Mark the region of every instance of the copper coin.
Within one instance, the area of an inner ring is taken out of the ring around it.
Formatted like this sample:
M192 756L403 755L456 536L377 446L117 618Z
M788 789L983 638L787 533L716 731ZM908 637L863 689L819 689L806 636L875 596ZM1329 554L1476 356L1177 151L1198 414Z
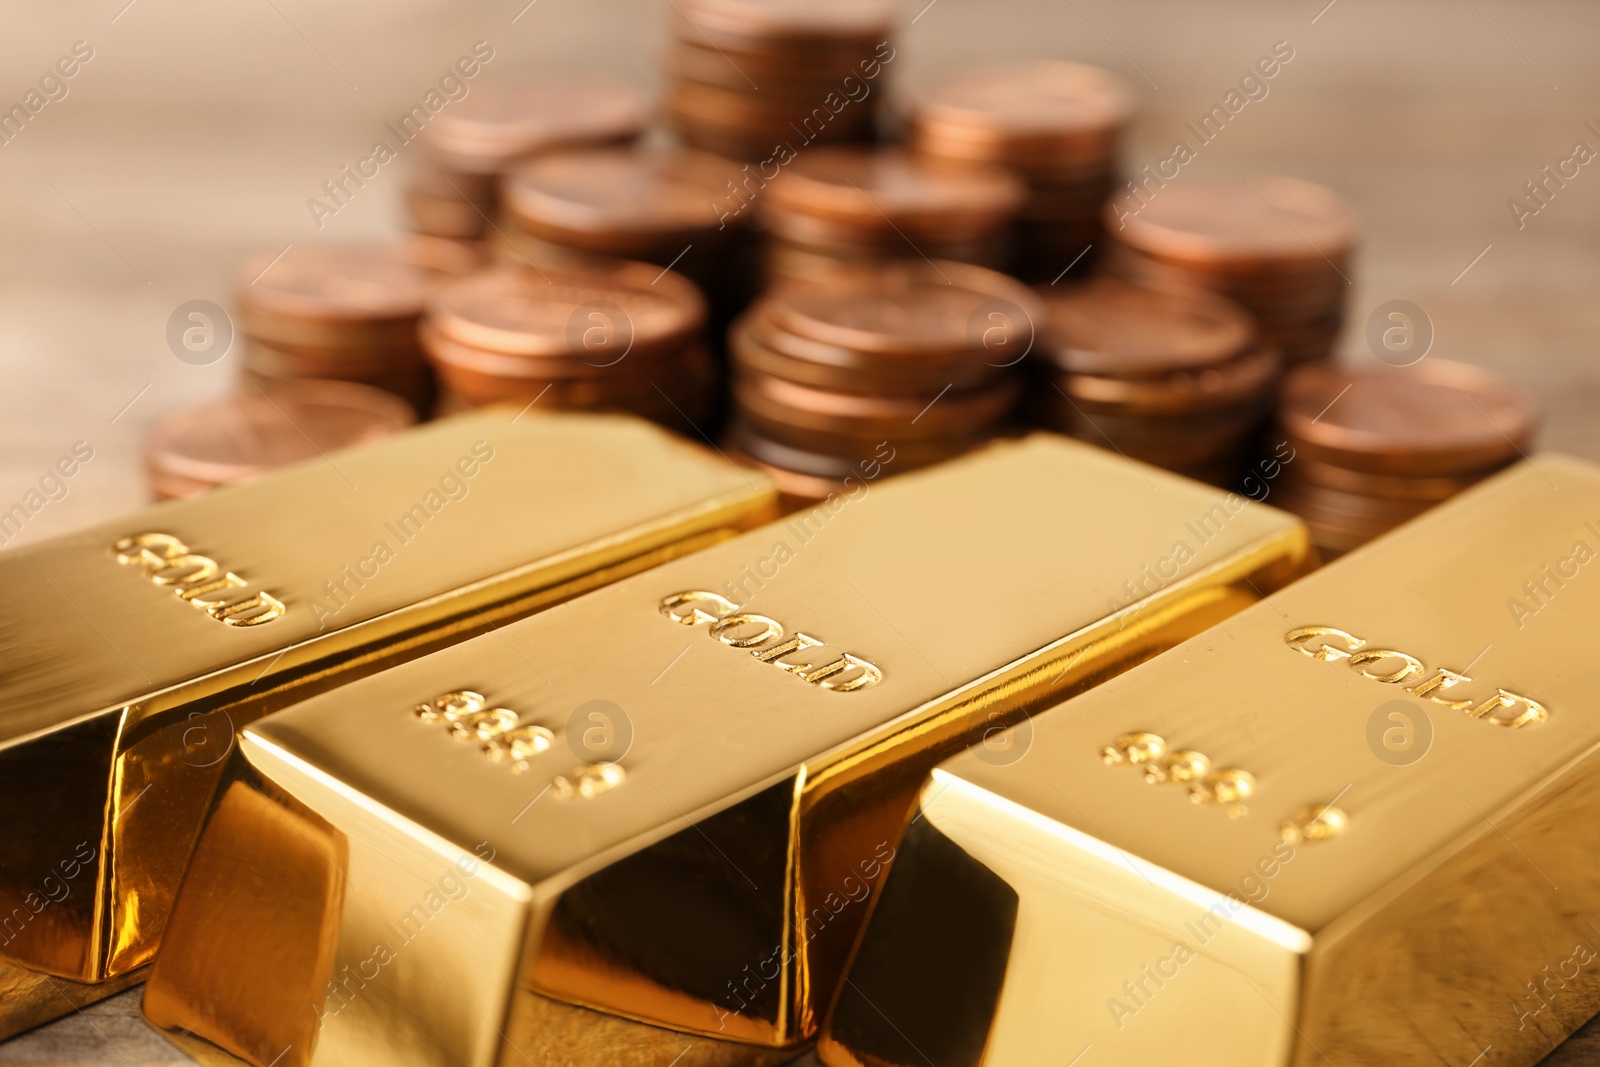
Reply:
M1313 542L1320 548L1333 548L1342 552L1354 549L1398 527L1416 517L1421 511L1386 515L1356 516L1325 508L1314 497L1302 495L1287 485L1270 499L1273 504L1300 517L1310 528Z
M1103 155L1112 151L1114 136L1132 120L1136 105L1134 95L1123 80L1100 68L1062 61L1035 61L972 74L928 88L915 96L911 112L913 139L947 154L1005 162L1030 162L1054 158L1074 161L1085 153Z
M1259 419L1239 419L1230 424L1191 426L1184 420L1177 420L1172 424L1133 419L1100 412L1092 412L1064 403L1057 396L1055 405L1045 404L1041 413L1042 424L1103 447L1110 447L1132 457L1172 468L1214 461L1220 458L1239 459L1257 427Z
M697 343L646 357L636 354L608 363L592 363L580 358L531 356L498 352L461 345L429 332L424 326L431 363L449 389L482 402L501 392L551 384L571 391L574 396L648 392L654 382L674 380L688 366L708 359L703 344Z
M760 224L773 247L798 249L849 260L917 261L948 259L998 267L1008 249L1009 225L992 219L951 218L937 230L908 222L893 226L861 227L843 220L767 210L760 215Z
M1493 470L1478 471L1463 475L1434 477L1374 474L1325 463L1306 455L1295 457L1293 466L1297 478L1302 479L1310 486L1323 487L1361 496L1400 500L1441 502L1459 494L1489 475Z
M731 124L723 119L678 110L669 99L663 115L669 128L688 146L731 160L743 162L766 170L769 176L780 159L789 159L782 153L793 150L790 142L798 141L803 144L832 144L871 140L873 121L869 118L858 122L830 123L817 130L816 123L805 124L803 118L791 127L786 119L780 127ZM811 130L797 134L795 128L810 124Z
M1113 240L1107 249L1107 272L1150 287L1175 291L1211 290L1237 301L1264 323L1326 316L1341 306L1350 289L1347 276L1319 261L1320 270L1274 269L1270 264L1262 263L1262 274L1218 273L1185 264L1164 263Z
M414 328L429 295L428 275L403 260L395 248L378 246L295 246L277 256L267 255L249 260L239 274L236 293L243 333L284 346L313 348L388 347L415 345Z
M245 387L258 387L269 390L284 386L291 386L304 382L345 382L378 389L402 399L414 412L424 413L430 410L436 394L434 371L425 361L402 371L386 371L380 374L353 373L285 373L246 363L240 370L240 379Z
M1018 396L1017 384L1009 379L980 390L958 394L950 391L926 397L893 397L832 392L764 376L741 376L732 383L735 403L758 424L774 424L803 431L855 438L892 436L909 440L978 435L996 425L1010 413Z
M1078 373L1138 378L1177 370L1202 368L1235 358L1253 344L1255 331L1254 322L1244 309L1225 298L1203 293L1165 293L1110 278L1095 278L1076 286L1043 288L1051 343L1041 346L1041 353L1063 369Z
M749 373L766 375L831 391L894 395L928 396L947 386L960 390L979 387L993 381L1005 371L963 354L956 360L862 358L860 354L785 334L770 340L759 305L729 328L729 351L735 366Z
M351 383L324 381L304 381L263 389L253 388L240 395L172 413L157 423L146 446L149 469L171 478L218 485L239 483L290 463L317 458L326 453L389 435L416 422L410 407L387 392Z
M930 392L951 385L962 389L986 384L1005 374L1016 361L998 358L969 333L964 344L943 348L932 346L898 351L893 347L852 347L822 340L788 329L784 322L805 322L786 301L786 294L799 291L794 287L777 289L754 304L741 321L752 340L784 356L823 366L828 374L853 375L872 383L875 390L894 392ZM1017 345L1027 344L1027 331L1018 329L1015 338ZM978 316L987 328L987 318Z
M430 304L428 326L439 335L460 344L499 353L533 356L570 356L601 367L631 356L648 356L683 346L703 328L706 314L704 299L694 285L675 273L646 264L622 263L609 270L575 271L497 269L466 277L442 289Z
M466 99L456 102L432 118L425 131L430 146L445 165L468 173L485 174L501 171L509 162L555 146L603 143L636 137L647 124L648 110L644 96L630 85L610 80L566 77L514 88L477 87Z
M1223 442L1197 450L1181 450L1158 448L1139 441L1110 438L1090 427L1070 427L1060 431L1087 444L1118 453L1123 457L1215 484L1234 482L1242 465L1245 447L1240 441Z
M503 203L516 222L537 237L586 250L625 254L644 245L655 247L670 241L679 253L685 244L708 240L723 226L716 206L727 197L727 186L741 177L738 165L708 154L669 147L564 150L547 153L519 166L505 178L502 188Z
M922 240L914 248L898 237L891 243L855 248L847 244L834 244L830 247L813 248L768 233L761 249L763 272L770 285L778 286L794 283L851 284L860 279L870 280L873 275L923 264L918 250L937 261L950 261L1001 270L1008 259L1004 233L994 233L981 240L952 242Z
M1284 380L1278 415L1286 433L1316 459L1364 472L1447 476L1516 461L1530 446L1540 420L1536 404L1527 393L1488 371L1465 364L1431 359L1407 368L1369 367L1354 369L1311 364L1296 369Z
M587 381L633 373L633 364L644 363L654 366L669 358L670 352L657 352L646 355L634 353L618 362L591 361L575 357L569 352L552 355L534 355L496 351L458 342L425 322L421 328L422 341L428 358L449 387L466 395L485 396L514 382L552 382ZM467 383L473 381L489 383L475 387Z
M968 231L975 227L1004 225L1022 208L1024 192L1019 180L1002 170L986 168L946 169L925 164L894 150L827 148L801 154L767 188L764 207L769 218L791 213L845 223L866 233L901 230L913 237L924 232Z
M779 490L779 512L784 514L807 509L832 496L845 495L846 489L842 477L818 475L777 465L765 460L756 458L745 446L746 439L757 436L753 432L738 424L727 431L718 448L724 456L734 463L761 472L771 479ZM840 463L847 462L834 457L826 457Z
M1273 175L1235 182L1184 181L1157 190L1137 213L1119 221L1116 201L1107 207L1106 223L1121 241L1161 260L1197 263L1224 269L1235 267L1260 268L1265 264L1304 263L1316 268L1318 264L1337 263L1356 242L1356 218L1347 203L1329 188L1307 182Z
M737 444L731 430L718 447L723 455L738 466L746 467L766 475L779 490L779 514L787 514L807 508L844 489L842 481L791 470L766 463L753 457Z
M1141 439L1155 445L1183 447L1188 442L1236 440L1256 429L1267 413L1267 404L1245 405L1213 411L1155 416L1101 408L1079 401L1066 398L1052 390L1041 394L1046 401L1054 401L1055 410L1070 412L1070 424L1091 425L1096 431L1121 440Z
M1353 525L1337 520L1324 519L1314 514L1308 514L1291 503L1280 503L1274 498L1274 504L1302 519L1308 527L1312 542L1324 560L1329 561L1366 544L1401 524L1397 522L1386 525Z
M477 238L488 228L488 221L479 207L469 202L455 198L435 196L419 190L408 189L403 192L403 205L406 217L412 229L423 234L457 238Z
M715 396L715 368L703 353L697 362L668 374L641 379L637 373L619 377L620 388L604 381L576 380L543 381L530 378L476 378L447 371L443 375L455 402L474 407L502 404L536 413L551 411L620 411L636 414L697 436L698 427L708 425Z
M763 463L818 477L841 480L853 473L868 474L880 469L871 465L876 453L870 449L859 457L838 456L791 446L764 436L747 422L736 419L730 426L727 435L728 439L747 454ZM898 459L897 453L889 452L894 458Z
M243 359L244 366L274 378L322 378L377 382L392 377L398 379L410 375L418 368L425 368L425 356L420 348L402 349L368 349L327 352L316 352L280 347L247 337Z
M725 47L764 41L779 41L794 44L842 40L879 40L887 38L893 22L893 5L887 0L685 0L676 8L689 27L686 39L702 39Z
M962 263L918 263L880 270L847 284L793 285L772 295L770 318L781 329L808 339L862 353L916 358L935 353L969 353L991 366L1016 366L1032 346L1044 316L1035 293L1026 286L1002 274Z
M735 422L728 429L720 447L730 459L766 473L780 489L780 508L786 512L806 509L831 496L856 497L876 480L955 457L965 450L952 451L933 460L918 463L907 456L903 449L889 442L875 442L848 456L826 455L772 441L744 423Z
M830 91L840 92L844 78L854 76L860 82L863 72L862 61L872 53L859 45L830 65L811 53L780 51L751 55L712 46L696 34L693 40L681 39L673 41L664 60L668 77L750 94L752 80L760 86L760 94L805 101L813 105L823 100ZM850 107L876 106L876 93L851 101Z
M1436 505L1438 501L1389 498L1354 493L1315 484L1290 474L1283 487L1288 495L1327 517L1365 523L1403 521L1421 513Z
M489 264L489 256L485 242L424 234L416 234L406 239L402 246L401 255L406 261L431 273L437 278L462 276L482 269Z
M1177 371L1159 378L1125 378L1091 375L1066 375L1059 379L1062 389L1076 401L1141 415L1171 414L1226 409L1257 402L1264 407L1279 376L1282 362L1275 351L1258 347L1234 359L1210 367Z
M765 87L760 94L750 92L747 86L718 86L680 78L669 86L665 104L673 114L691 121L764 134L776 141L795 139L797 132L809 145L851 135L859 138L872 124L875 109L848 102L835 84L814 84L784 95ZM806 130L798 129L809 117L810 121ZM830 109L824 101L836 104Z
M883 438L838 440L819 445L786 441L767 434L746 420L735 418L726 434L726 440L764 468L774 468L799 475L838 482L852 476L859 480L869 480L890 472L898 473L945 461L981 445L987 438L925 442L908 442Z
M607 270L615 266L620 257L582 250L536 237L523 229L510 219L504 217L486 238L491 262L511 268L522 269L536 268L546 270L590 272Z

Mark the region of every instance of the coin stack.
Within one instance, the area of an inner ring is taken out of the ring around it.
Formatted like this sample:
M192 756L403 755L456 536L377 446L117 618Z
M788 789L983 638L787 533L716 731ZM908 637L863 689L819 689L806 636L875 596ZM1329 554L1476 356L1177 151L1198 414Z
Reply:
M895 473L951 458L1002 430L1020 392L1015 370L1031 341L1040 306L1031 290L1005 275L964 264L942 261L863 271L855 279L785 285L763 297L735 324L730 336L736 421L726 438L731 449L772 473L788 496L798 499L824 497L858 463L874 459Z
M1070 268L1085 275L1096 259L1089 251L1102 243L1101 210L1112 190L1120 144L1135 111L1135 98L1124 82L1101 68L1066 62L1040 61L968 76L934 86L914 95L909 112L907 137L910 149L919 159L955 166L980 164L1004 167L1026 182L1027 195L1016 232L1014 274L1033 280L1057 280Z
M1230 485L1237 479L1257 431L1270 412L1280 366L1276 352L1258 344L1255 323L1239 304L1207 292L1161 292L1113 278L1097 278L1069 287L1045 287L1046 325L1037 349L1044 378L1034 389L1036 418L1049 428L1213 484Z
M417 155L403 198L408 219L416 233L444 240L473 242L485 235L496 212L496 178L515 162L552 147L627 141L639 136L647 121L647 105L641 94L630 86L606 80L571 78L507 89L484 86L435 115L421 131L423 151Z
M1143 193L1120 193L1106 206L1105 221L1111 239L1108 269L1132 280L1162 288L1201 288L1218 292L1240 302L1256 317L1264 342L1278 349L1289 366L1330 357L1344 320L1357 227L1353 212L1342 198L1325 187L1288 178L1264 176L1235 182L1172 181L1163 187L1143 186Z
M730 246L741 227L720 204L727 199L729 186L739 175L739 165L708 153L668 146L555 149L515 167L502 181L502 203L508 222L492 240L503 263L562 267L595 265L601 258L614 257L670 266L699 285L726 326L733 305L749 301L748 273L729 269L736 259Z
M1540 421L1537 405L1528 394L1491 372L1467 364L1431 359L1407 368L1316 365L1297 368L1286 377L1280 396L1278 422L1291 458L1284 464L1280 494L1271 501L1305 518L1319 547L1335 554L1356 548L1523 457L1530 449Z
M684 0L674 4L672 39L666 58L668 79L666 118L688 144L734 159L771 161L777 166L806 145L872 140L883 90L877 80L895 52L890 44L893 5L885 0Z
M605 267L533 270L504 267L469 276L438 290L421 328L421 340L447 391L439 408L442 414L498 402L542 410L605 410L631 412L697 436L714 398L716 372L704 346L705 303L694 284L654 265L619 261Z
M533 241L516 246L537 253L533 262L559 265L597 256L633 259L665 266L676 261L675 270L695 276L683 264L709 262L732 230L719 216L716 203L726 196L726 187L740 175L738 165L708 153L668 146L556 149L516 166L501 183L505 215Z
M423 414L432 407L434 379L417 340L417 327L430 291L430 275L405 261L398 249L382 246L293 246L277 256L263 255L244 264L235 293L241 331L245 335L244 372L245 380L268 383L305 379L332 379L363 383L393 392Z
M150 487L157 499L189 499L218 487L246 482L279 467L323 456L329 452L384 437L415 423L415 415L406 403L379 389L338 381L302 381L252 388L239 395L169 414L156 424L147 442L146 465Z
M864 265L951 260L991 267L1004 266L1008 252L1008 231L1023 203L1022 182L1001 169L985 167L950 169L918 161L895 149L818 149L798 159L773 181L763 200L761 221L768 235L766 269L773 280L824 281Z
M433 282L441 282L481 270L490 265L489 253L485 242L478 240L462 240L417 233L405 238L400 250L402 260L424 271Z

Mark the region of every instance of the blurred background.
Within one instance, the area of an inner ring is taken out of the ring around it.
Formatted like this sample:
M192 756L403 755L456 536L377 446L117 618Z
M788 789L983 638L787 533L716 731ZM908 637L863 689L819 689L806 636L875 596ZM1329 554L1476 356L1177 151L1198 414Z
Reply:
M189 0L75 0L10 6L0 47L0 102L9 108L76 46L94 54L20 133L0 146L0 194L8 208L0 257L0 501L20 497L75 441L88 441L96 457L11 545L57 535L144 504L139 450L154 418L230 389L240 348L208 367L176 360L164 339L169 314L193 298L226 305L240 260L292 244L384 238L400 232L403 170L389 166L319 232L305 203L480 39L496 51L479 83L599 69L656 89L672 0L357 0L333 6L301 0L247 0L220 6ZM1397 297L1418 303L1435 323L1434 353L1494 368L1536 393L1548 412L1541 444L1600 459L1600 372L1590 355L1600 334L1600 167L1586 167L1520 229L1506 202L1583 140L1600 148L1600 69L1593 60L1600 8L1582 2L1266 0L1197 5L1169 0L939 0L903 5L890 92L979 65L1042 55L1105 66L1138 90L1142 105L1123 158L1127 171L1155 161L1277 41L1289 41L1296 58L1185 172L1214 178L1267 170L1326 183L1353 202L1364 224L1343 351L1365 356L1361 325L1374 307Z

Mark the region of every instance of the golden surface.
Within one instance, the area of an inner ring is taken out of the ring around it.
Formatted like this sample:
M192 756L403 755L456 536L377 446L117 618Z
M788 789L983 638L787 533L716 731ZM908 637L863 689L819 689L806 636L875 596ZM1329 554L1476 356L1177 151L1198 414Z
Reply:
M250 946L248 967L221 950L163 952L147 987L145 1010L155 1024L192 1033L257 1067L377 1062L396 1065L558 1062L568 1032L528 997L643 1023L620 1047L648 1045L662 1029L744 1044L745 1064L811 1038L923 777L932 764L1039 707L1148 657L1289 580L1309 563L1304 528L1284 514L1063 439L1038 436L880 485L609 587L485 637L385 672L257 723L247 731L172 916L172 945ZM593 720L573 712L606 700L611 728L632 734L627 754L593 767ZM554 743L518 766L502 753L513 724L530 741L542 726ZM235 873L258 864L284 873L242 883ZM330 963L314 947L336 939Z
M497 414L449 420L193 501L164 505L102 527L0 556L0 702L0 801L8 815L0 840L0 957L20 967L88 983L148 964L235 731L264 713L730 535L772 515L771 484L644 423L620 418L549 416L514 422ZM39 1021L20 995L0 1005L0 1036ZM210 591L236 573L242 587Z
M1600 668L1592 647L1600 620L1600 580L1587 573L1600 550L1600 469L1548 454L1512 470L1117 679L1034 720L1030 756L1006 767L963 754L934 772L819 1049L829 1065L1062 1065L1092 1047L1085 1063L1135 1065L1181 1060L1199 1065L1471 1064L1534 1064L1600 1007L1600 835L1591 813L1600 802L1600 721L1592 718ZM1181 777L1185 753L1251 774L1255 792L1236 806L1192 803Z

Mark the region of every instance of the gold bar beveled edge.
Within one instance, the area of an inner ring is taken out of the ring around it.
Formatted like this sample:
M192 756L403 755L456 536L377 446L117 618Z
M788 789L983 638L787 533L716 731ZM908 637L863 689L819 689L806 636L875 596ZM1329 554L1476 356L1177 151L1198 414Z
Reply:
M337 654L365 644L374 644L413 628L436 627L454 617L487 617L487 622L500 623L524 610L531 613L712 545L725 538L766 524L776 503L776 488L764 473L751 471L764 485L752 485L750 493L735 491L721 495L688 512L720 521L721 525L706 525L689 534L662 531L649 541L641 541L642 550L607 566L583 568L581 558L600 554L590 545L551 556L561 568L561 578L514 592L518 581L529 573L551 565L550 561L527 564L433 596L325 634L310 636L273 653L266 653L154 691L129 702L104 706L0 742L0 751L25 744L55 732L104 715L126 712L133 716L132 724L137 727L162 714L194 701L177 698L202 683L249 673L251 668L278 663L314 647ZM573 584L590 575L610 572L636 564L605 581L578 587L528 609L504 609L515 600ZM463 609L419 616L419 608L439 608L459 603ZM211 690L213 694L239 689L237 681L227 681ZM489 593L488 605L471 604L471 595ZM338 637L358 634L364 640L335 645ZM620 534L600 539L595 544L612 544L626 540ZM700 539L709 539L669 554L663 554ZM381 630L378 640L368 641L374 628ZM628 529L646 529L650 524L644 523ZM249 696L217 706L247 701ZM297 655L291 662L306 662Z

